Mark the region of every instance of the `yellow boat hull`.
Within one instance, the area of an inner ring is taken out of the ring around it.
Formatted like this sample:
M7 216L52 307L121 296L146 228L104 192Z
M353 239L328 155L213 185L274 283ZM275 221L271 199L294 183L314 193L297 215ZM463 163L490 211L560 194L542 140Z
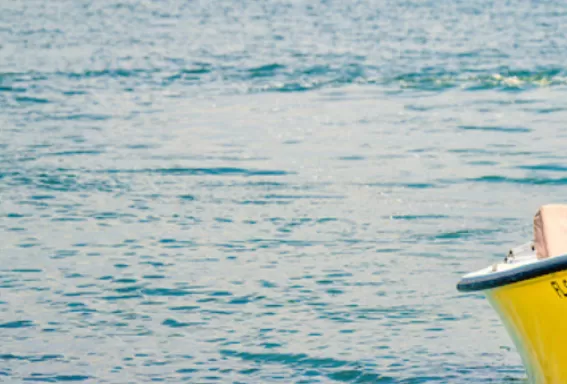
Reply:
M564 270L539 277L506 285L485 291L488 300L499 315L514 343L523 361L530 382L537 384L567 384L567 271Z

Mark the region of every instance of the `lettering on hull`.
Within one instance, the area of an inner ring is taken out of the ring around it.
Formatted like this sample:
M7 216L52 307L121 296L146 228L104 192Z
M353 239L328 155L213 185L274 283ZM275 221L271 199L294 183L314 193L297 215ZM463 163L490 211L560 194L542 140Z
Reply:
M560 283L556 281L551 281L550 284L553 289L560 298L567 298L567 280L563 279L561 283Z

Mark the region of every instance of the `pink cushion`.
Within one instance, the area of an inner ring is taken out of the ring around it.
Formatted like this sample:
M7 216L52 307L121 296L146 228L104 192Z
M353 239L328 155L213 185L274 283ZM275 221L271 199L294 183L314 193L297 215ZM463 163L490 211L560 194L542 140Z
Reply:
M542 259L567 254L567 205L551 204L542 206L534 217L534 240L537 258Z

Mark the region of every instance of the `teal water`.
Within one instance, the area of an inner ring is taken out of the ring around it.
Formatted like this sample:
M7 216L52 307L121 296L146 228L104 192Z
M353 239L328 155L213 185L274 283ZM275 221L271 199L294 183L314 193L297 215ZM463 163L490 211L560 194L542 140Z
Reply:
M454 287L461 275L501 259L509 248L531 238L531 218L540 204L565 201L567 116L567 5L557 1L528 2L464 1L186 1L115 0L29 1L0 4L0 381L123 383L166 382L217 383L523 383L525 375L520 360L501 324L482 296L459 294Z

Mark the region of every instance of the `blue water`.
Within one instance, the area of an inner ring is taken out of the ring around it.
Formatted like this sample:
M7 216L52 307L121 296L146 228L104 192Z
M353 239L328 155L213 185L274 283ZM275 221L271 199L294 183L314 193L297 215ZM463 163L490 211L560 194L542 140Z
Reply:
M565 201L567 182L567 4L556 0L538 2L460 1L275 1L26 0L0 4L0 381L117 383L176 382L207 383L523 383L525 375L519 357L494 312L481 295L457 293L455 286L461 275L502 259L509 247L531 239L531 218L540 204Z

